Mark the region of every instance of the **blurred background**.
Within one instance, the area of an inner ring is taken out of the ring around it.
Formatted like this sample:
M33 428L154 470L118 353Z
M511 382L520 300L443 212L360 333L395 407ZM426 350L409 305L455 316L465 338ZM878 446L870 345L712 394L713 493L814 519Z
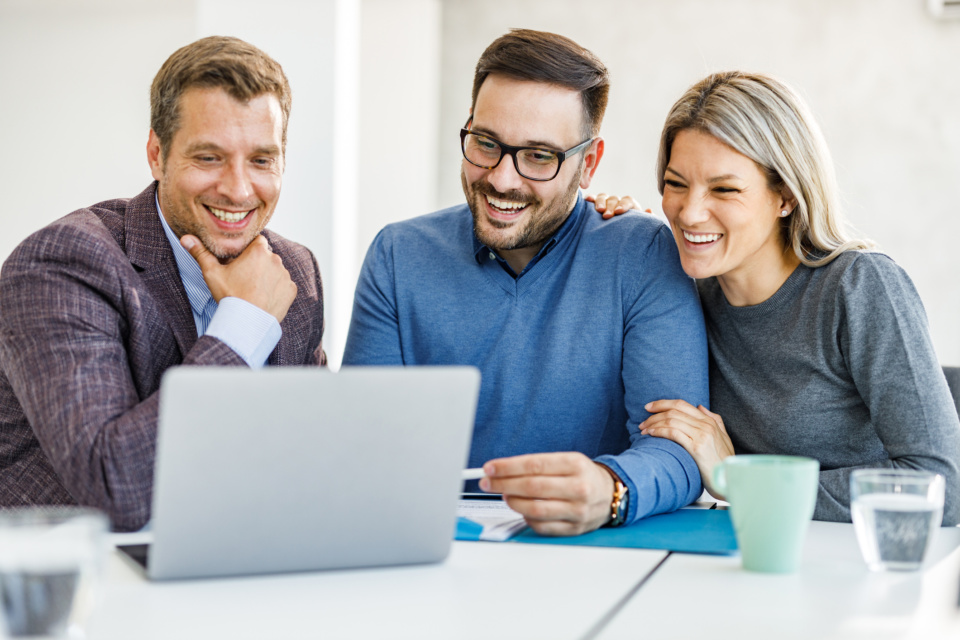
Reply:
M358 270L371 239L386 224L461 202L459 132L468 113L474 64L486 46L513 26L560 32L592 50L607 64L612 76L611 100L602 130L607 150L591 189L630 195L659 214L660 200L653 171L661 126L669 107L687 87L711 71L737 68L774 74L793 85L810 102L833 152L848 218L860 234L871 238L910 273L926 306L934 342L943 364L960 365L960 179L960 17L950 17L952 0L273 0L0 0L0 138L7 152L0 154L0 260L31 232L73 210L109 198L134 196L151 182L145 152L149 122L149 84L162 63L175 49L200 37L215 34L240 36L265 50L284 66L294 91L283 195L271 228L312 248L320 263L326 287L326 349L334 367L340 363ZM383 151L402 137L406 156L401 163Z

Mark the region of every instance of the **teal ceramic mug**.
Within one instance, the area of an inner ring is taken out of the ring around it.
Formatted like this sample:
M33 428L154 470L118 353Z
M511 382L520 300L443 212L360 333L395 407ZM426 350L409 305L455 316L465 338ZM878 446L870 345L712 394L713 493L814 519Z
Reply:
M796 571L799 566L806 532L814 511L819 483L819 464L816 460L802 457L770 455L735 455L727 458L713 469L713 484L730 504L731 517L742 558L744 569L761 572L786 573Z

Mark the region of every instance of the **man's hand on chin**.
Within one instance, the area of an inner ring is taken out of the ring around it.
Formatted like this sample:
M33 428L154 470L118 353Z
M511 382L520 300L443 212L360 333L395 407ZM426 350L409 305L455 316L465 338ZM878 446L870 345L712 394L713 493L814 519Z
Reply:
M223 297L235 297L246 301L273 315L281 323L297 295L297 287L279 256L273 254L265 237L259 234L243 251L239 256L224 266L195 236L185 234L181 239L181 243L197 261L202 271L204 279L214 299L219 303Z
M615 488L611 475L603 468L581 453L563 452L525 455L488 461L483 467L487 477L480 481L480 488L485 491L502 494L508 505L523 515L531 528L541 535L563 536L576 535L598 529L610 519L611 503Z

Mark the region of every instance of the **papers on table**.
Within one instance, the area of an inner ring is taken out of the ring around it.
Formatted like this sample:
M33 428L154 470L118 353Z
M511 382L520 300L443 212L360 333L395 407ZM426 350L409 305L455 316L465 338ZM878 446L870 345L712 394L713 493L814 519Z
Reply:
M507 540L526 528L526 522L520 514L509 508L503 500L490 499L474 500L468 499L461 499L458 504L457 516L482 526L478 539L480 540L501 542Z

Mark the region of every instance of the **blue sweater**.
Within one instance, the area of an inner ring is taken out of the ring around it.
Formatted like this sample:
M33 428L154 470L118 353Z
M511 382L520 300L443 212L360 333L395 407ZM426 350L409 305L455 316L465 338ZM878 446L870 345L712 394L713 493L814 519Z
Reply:
M667 227L651 215L631 212L606 222L579 198L572 214L518 277L474 236L470 211L466 204L384 227L369 248L359 279L343 364L348 365L473 365L481 370L482 381L469 464L478 467L490 459L535 452L578 451L612 468L630 488L627 522L679 508L696 499L702 491L698 467L684 449L669 440L640 435L636 426L649 415L642 407L651 400L682 398L695 405L708 403L707 350L703 319L694 282L682 272L673 238Z

